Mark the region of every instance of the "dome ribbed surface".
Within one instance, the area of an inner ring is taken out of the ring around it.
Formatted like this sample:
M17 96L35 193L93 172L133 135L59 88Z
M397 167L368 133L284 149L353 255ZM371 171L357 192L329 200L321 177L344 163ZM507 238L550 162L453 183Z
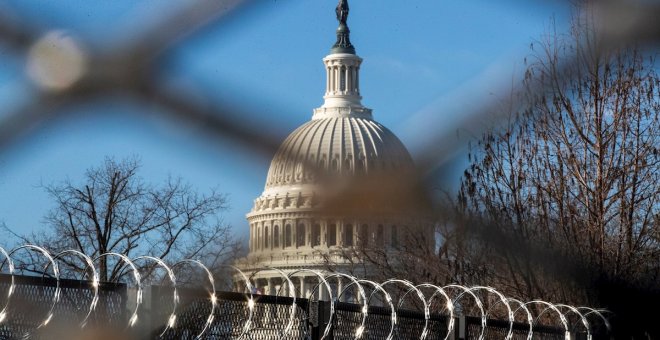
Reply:
M314 172L309 169L311 164L317 164L318 171L327 171L328 173L344 175L368 174L378 171L408 171L413 169L413 162L408 152L402 143L391 131L372 119L351 116L316 119L312 120L301 126L287 137L272 160L266 182L266 189L281 186L307 184L313 184L315 179Z

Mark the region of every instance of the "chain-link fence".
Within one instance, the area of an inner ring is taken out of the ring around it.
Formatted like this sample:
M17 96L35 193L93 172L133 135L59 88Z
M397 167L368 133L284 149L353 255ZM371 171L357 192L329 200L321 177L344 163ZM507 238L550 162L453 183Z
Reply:
M0 319L0 339L19 339L27 337L35 339L49 339L60 338L58 331L62 334L74 327L92 327L96 326L125 327L127 320L127 304L128 298L126 285L117 283L99 283L96 296L90 282L70 279L63 279L57 280L50 277L26 276L14 276L0 273L0 304L4 310ZM56 295L60 296L59 301L54 304ZM11 291L11 300L6 299Z
M81 329L100 327L126 328L134 337L146 339L191 339L201 337L205 339L278 339L282 338L306 340L337 339L403 339L506 339L511 330L511 339L564 339L567 330L561 328L535 323L531 326L524 323L470 316L456 317L452 322L452 315L432 312L427 315L423 312L382 306L311 299L227 292L210 293L202 289L160 286L144 287L141 297L136 297L134 289L128 289L126 284L95 283L90 281L31 276L4 275L0 276L0 293L3 297L11 292L11 299L0 298L0 307L6 306L0 325L0 339L32 338L37 339L62 339L73 336ZM587 333L575 330L568 333L577 338L586 337ZM608 334L595 333L593 339L608 339ZM134 303L139 303L134 321L131 315ZM481 326L485 319L486 327Z
M75 58L71 58L65 66L73 70L68 78L54 83L47 77L31 92L31 100L3 114L0 119L0 153L10 150L20 138L37 126L63 118L59 113L77 105L101 98L123 97L156 106L159 115L176 121L201 127L213 136L229 137L256 153L269 157L274 153L280 141L275 135L284 135L285 129L271 126L277 133L264 134L242 121L243 116L240 109L202 101L163 88L160 83L156 60L163 51L196 32L201 26L240 15L251 6L260 6L257 1L228 0L224 1L202 1L192 3L178 12L162 18L154 25L137 34L133 39L110 50L88 51L86 73L75 73ZM631 42L639 42L655 46L660 37L660 25L657 19L660 6L653 2L640 2L632 6L627 1L605 1L595 6L602 42L599 46L602 54ZM8 17L0 11L0 41L21 56L44 37L48 31L37 25ZM23 332L32 314L32 306L47 303L52 283L43 278L43 284L32 281L27 286L18 283L16 293L20 302L15 305L26 309L11 314L16 328L11 330L4 326L3 332ZM433 179L428 174L438 167L438 161L446 158L446 151L457 146L453 135L428 136L427 148L418 155L420 168L417 179L423 188L432 188ZM103 317L113 320L122 318L116 313L126 304L126 287L109 285L102 288L108 295L98 304L107 310ZM212 329L215 335L233 331L237 326L228 316L232 306L242 304L240 297L227 295L214 314L218 326ZM75 287L78 282L61 280L63 301L71 299L72 305L58 304L58 315L65 316L69 311L80 310L75 301L86 301L91 298L86 292ZM497 103L485 101L479 111L463 113L467 117L462 124L469 124L487 117L489 122L493 120L493 106L503 106L499 99ZM263 307L261 311L264 333L270 326L267 315L278 308L280 302L286 307L285 298L269 304L264 296L264 304L274 308ZM378 319L388 320L384 313L375 312L366 327L373 333L382 332ZM187 332L194 333L201 326L193 324L199 321L193 314L182 313L180 319L182 324L189 324ZM357 322L355 312L348 307L344 310L338 307L337 318L351 324ZM293 323L297 334L307 334L305 322L302 318ZM430 329L442 329L443 318L439 317ZM419 193L419 200L427 201L429 196L426 189ZM519 106L518 98L512 98L510 105ZM190 305L191 310L197 308L203 311L207 307ZM548 89L540 87L531 90L541 93ZM568 66L578 60L566 60L564 66ZM343 337L340 327L335 330L338 337ZM441 124L438 118L428 124ZM304 316L306 312L301 309L299 316ZM70 52L76 56L75 46ZM515 331L522 336L523 329ZM454 130L462 130L461 126L457 126ZM497 332L495 327L490 334Z

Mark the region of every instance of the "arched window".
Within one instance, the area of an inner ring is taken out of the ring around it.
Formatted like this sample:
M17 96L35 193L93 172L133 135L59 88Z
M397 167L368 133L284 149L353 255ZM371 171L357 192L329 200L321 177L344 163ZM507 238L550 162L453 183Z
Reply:
M342 66L340 70L340 91L345 91L346 89L346 70L345 66Z
M297 239L296 243L297 247L300 247L305 246L306 235L305 230L305 224L300 223L302 224L298 224L296 232L296 239Z
M332 168L331 170L335 171L339 171L339 162L337 158L335 158L337 157L333 158L332 163Z
M287 247L291 247L292 243L292 233L291 226L290 224L286 224L285 229L285 235L284 246Z
M349 67L350 76L352 81L351 82L350 90L351 92L355 92L356 90L355 86L356 86L355 82L356 74L356 68L354 67Z
M295 171L295 179L297 180L301 180L303 177L304 171L304 167L301 161L296 164Z
M320 230L321 228L320 224L317 223L313 225L311 232L311 237L312 247L319 246L321 243L321 237Z
M267 225L265 228L264 226L264 248L268 249L269 247L269 229Z
M362 155L361 154L357 160L356 159L355 167L355 171L358 172L362 172L364 169L364 163L365 161Z
M398 247L398 237L397 228L394 224L391 228L391 245L394 247Z
M375 237L375 241L378 246L383 246L384 242L384 226L381 224L380 223L377 227L377 229Z
M360 245L364 247L368 246L369 242L369 228L367 224L363 224L360 228L359 241Z
M273 247L275 248L279 248L279 226L277 225L275 225L273 229Z
M353 246L354 242L353 241L353 228L352 224L345 224L344 227L343 239L345 247L346 246Z
M349 154L345 159L343 164L344 168L346 171L350 171L351 169L351 155Z
M337 243L337 229L336 224L329 224L327 227L327 233L326 238L327 242L327 246L335 246Z

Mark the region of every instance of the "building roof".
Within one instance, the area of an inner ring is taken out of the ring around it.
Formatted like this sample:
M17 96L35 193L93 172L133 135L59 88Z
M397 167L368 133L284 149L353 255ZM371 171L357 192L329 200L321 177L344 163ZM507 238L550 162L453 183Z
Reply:
M314 119L302 125L287 137L272 160L266 182L266 190L278 187L307 184L314 184L319 175L328 174L342 176L367 175L383 171L407 173L413 169L413 162L407 150L398 138L388 129L371 118L362 117L358 114L349 114L341 116Z

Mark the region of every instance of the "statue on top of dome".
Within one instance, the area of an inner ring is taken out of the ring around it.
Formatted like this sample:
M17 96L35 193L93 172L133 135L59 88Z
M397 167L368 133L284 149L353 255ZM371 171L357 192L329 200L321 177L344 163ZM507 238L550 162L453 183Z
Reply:
M348 0L340 0L336 8L336 15L339 22L339 26L337 29L337 42L333 46L330 53L344 53L355 54L355 50L354 46L350 43L350 31L347 24L347 21L349 13L349 9Z
M346 0L340 0L338 5L336 9L337 19L340 23L345 25L347 22L349 11L348 1Z

